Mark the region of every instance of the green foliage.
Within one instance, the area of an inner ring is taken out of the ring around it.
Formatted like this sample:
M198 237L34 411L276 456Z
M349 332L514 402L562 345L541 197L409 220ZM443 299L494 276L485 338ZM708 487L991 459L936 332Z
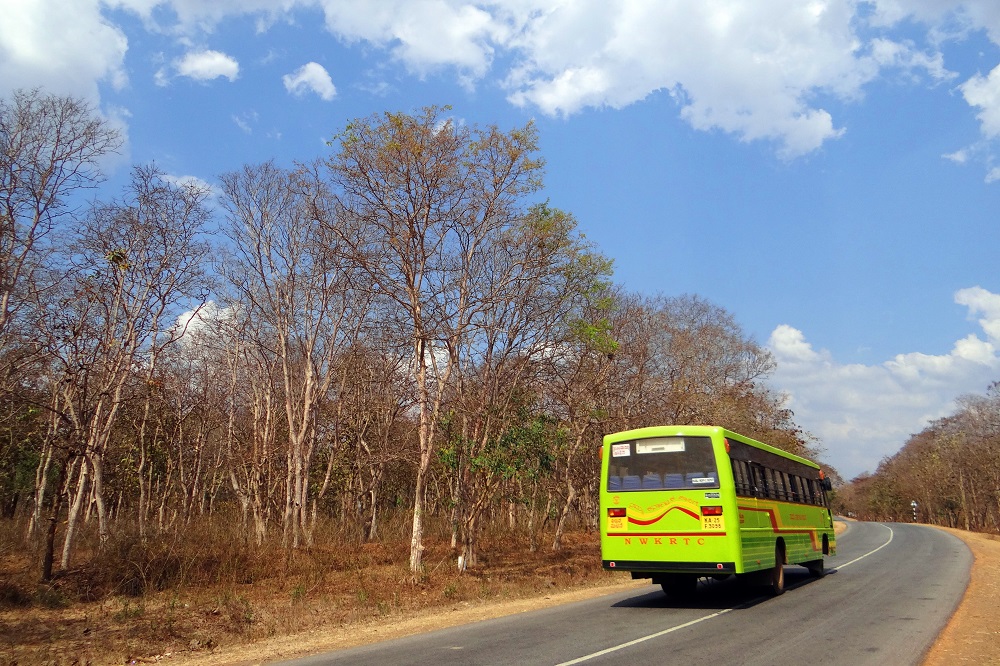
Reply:
M117 270L122 271L127 270L130 266L127 255L127 251L124 247L109 251L105 256L105 258L111 266Z
M557 448L565 436L564 432L557 428L555 420L543 415L532 416L522 411L517 425L512 426L505 431L488 447L484 453L473 460L473 471L486 470L506 480L517 478L524 480L533 480L553 469Z
M612 332L612 325L608 319L602 318L592 321L587 321L583 319L576 319L570 322L569 326L574 338L582 342L591 349L604 354L612 354L618 350L619 344L614 338Z
M577 233L578 223L572 214L549 206L546 201L531 207L524 219L523 228L518 232L533 238L538 254L549 257L558 265L562 275L571 289L595 303L605 294L610 286L613 273L613 260L604 256L581 234ZM604 307L611 307L610 301L603 301Z
M19 396L9 395L10 401L2 406L6 414L6 418L0 418L0 488L0 517L12 518L17 508L34 491L35 473L41 459L41 450L45 425L43 412L33 405L19 400L29 396L23 394Z
M448 435L447 440L437 449L437 458L444 468L453 472L460 470L464 462L470 473L487 476L500 480L520 479L526 481L537 479L552 471L559 451L565 442L566 434L556 420L546 415L532 415L522 407L514 423L496 437L487 439L482 445L464 439L454 431L454 411L442 420L442 431Z
M67 608L70 604L70 600L62 590L56 586L44 583L39 583L37 591L37 599L39 604L45 608L52 609Z

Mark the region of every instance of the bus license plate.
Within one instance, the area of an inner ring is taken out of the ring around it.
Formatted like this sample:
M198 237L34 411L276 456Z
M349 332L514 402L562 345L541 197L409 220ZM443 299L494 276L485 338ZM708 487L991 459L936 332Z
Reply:
M724 530L723 516L702 516L702 530L720 531Z

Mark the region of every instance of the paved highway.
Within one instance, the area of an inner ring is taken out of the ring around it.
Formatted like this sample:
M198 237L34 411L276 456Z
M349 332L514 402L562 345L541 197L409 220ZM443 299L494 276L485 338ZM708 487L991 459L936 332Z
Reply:
M803 567L785 567L787 590L781 597L767 597L734 581L701 581L695 600L681 604L670 600L656 587L631 589L598 598L288 662L297 666L361 664L554 666L626 664L717 663L770 666L810 664L866 664L893 665L917 664L959 603L969 579L973 556L958 538L926 526L891 523L852 523L838 538L838 556L827 559L827 576L813 579Z

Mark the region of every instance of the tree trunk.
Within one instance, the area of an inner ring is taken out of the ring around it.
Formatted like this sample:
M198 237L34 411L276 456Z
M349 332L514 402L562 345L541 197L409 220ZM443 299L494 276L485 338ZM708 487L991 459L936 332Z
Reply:
M103 484L103 454L99 451L93 450L88 452L85 459L90 466L92 473L91 485L98 518L99 543L102 548L109 538L108 527L108 511L104 501Z
M59 517L68 489L74 457L71 452L67 452L61 466L57 481L55 494L52 500L52 506L47 528L42 564L42 580L46 582L51 581L53 572L55 539Z
M34 502L26 533L28 540L32 537L35 530L40 528L41 518L44 505L45 491L47 484L48 473L54 453L54 448L50 441L46 440L44 444L36 471L35 479ZM62 478L62 470L59 477Z
M423 539L424 525L423 521L424 505L423 499L426 473L426 467L423 461L425 457L422 452L420 466L418 467L415 485L415 491L413 508L410 557L410 569L415 579L422 568Z
M585 427L577 436L575 441L567 455L566 464L565 480L567 491L567 495L566 500L562 508L556 525L552 548L553 551L560 551L562 546L561 540L565 527L567 517L577 494L572 476L572 466L575 454L581 447L587 428Z
M424 342L417 334L414 348L415 352L414 356L417 367L417 383L419 398L419 435L420 457L415 483L411 538L410 561L410 569L415 579L423 567L422 556L423 552L424 514L424 496L427 472L430 464L432 443L431 439L433 434L430 411L430 395L428 386L427 369Z
M576 498L576 490L568 470L566 482L567 488L567 497L563 506L556 524L553 540L552 551L560 551L562 547L561 539L563 535L566 521L572 505Z
M61 559L60 568L64 569L68 568L70 562L72 546L81 508L87 495L87 487L88 467L85 460L81 456L72 458L79 461L79 471L77 477L77 489L68 514ZM71 473L67 478L67 488L71 482Z

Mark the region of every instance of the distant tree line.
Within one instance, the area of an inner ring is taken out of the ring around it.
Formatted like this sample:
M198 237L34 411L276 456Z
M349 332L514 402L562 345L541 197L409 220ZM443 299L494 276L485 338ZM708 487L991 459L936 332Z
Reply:
M960 398L955 413L935 421L909 439L898 453L882 460L874 474L861 475L839 491L838 500L842 511L870 520L913 521L915 508L917 521L974 531L1000 533L1000 382L994 382L983 395L968 395Z
M407 515L411 569L419 573L428 527L446 531L468 566L476 566L477 540L486 525L503 524L537 548L543 540L557 550L567 527L596 521L597 447L604 432L659 423L718 423L797 453L811 455L810 440L763 382L775 365L769 353L745 335L729 313L695 296L663 297L630 293L612 281L612 263L578 231L574 216L539 201L543 165L533 124L507 131L456 124L443 108L377 115L349 123L331 143L330 156L287 168L265 161L221 175L216 191L171 180L154 166L137 166L119 197L85 199L101 180L101 161L120 147L122 137L82 101L33 90L17 92L0 103L0 503L5 518L23 521L25 542L38 549L43 579L72 564L81 529L97 535L98 544L126 530L143 539L184 530L193 520L214 516L239 523L248 543L279 539L289 549L310 545L321 528L359 541L384 539L388 521Z

